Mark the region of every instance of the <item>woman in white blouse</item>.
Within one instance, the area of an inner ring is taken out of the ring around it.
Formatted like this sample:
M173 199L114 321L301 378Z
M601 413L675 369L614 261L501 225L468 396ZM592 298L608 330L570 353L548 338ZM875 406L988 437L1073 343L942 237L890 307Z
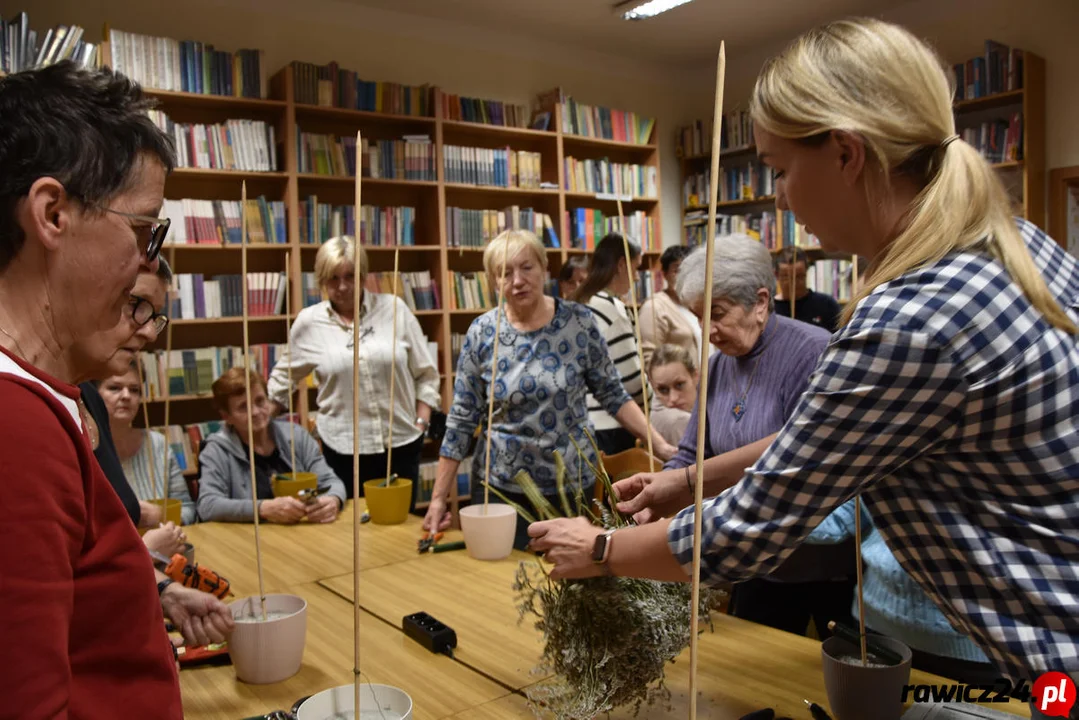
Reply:
M318 414L316 423L326 461L344 483L348 497L352 497L353 408L353 312L355 291L361 292L360 339L360 381L359 446L361 482L385 476L386 447L394 447L392 473L415 481L418 477L420 452L431 412L440 402L438 371L418 321L402 300L389 295L363 291L369 265L363 247L359 247L361 275L357 284L354 272L355 239L343 236L330 239L320 247L315 264L316 280L328 299L301 311L291 329L291 356L282 356L273 369L267 386L278 413L286 408L288 395L297 382L313 372L318 384ZM392 366L396 370L394 408L389 409L389 386ZM397 345L393 346L393 324L396 311Z

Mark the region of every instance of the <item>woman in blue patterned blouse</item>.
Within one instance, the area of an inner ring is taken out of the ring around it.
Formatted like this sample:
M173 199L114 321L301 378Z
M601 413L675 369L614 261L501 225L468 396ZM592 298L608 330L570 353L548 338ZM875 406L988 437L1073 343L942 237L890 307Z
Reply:
M873 19L851 19L812 29L764 66L750 102L759 156L775 171L777 204L812 229L825 249L872 258L864 286L856 293L790 420L736 485L705 504L702 522L702 581L738 581L771 573L836 508L859 493L894 557L934 602L951 625L970 637L1002 674L1031 682L1048 670L1079 676L1079 432L1079 263L1029 221L1014 218L1006 189L984 157L956 133L951 79L934 51L904 28ZM670 519L620 530L607 541L606 570L623 575L685 580L692 566L693 510L688 507ZM533 546L555 564L554 577L599 575L604 571L584 550L602 532L582 521L555 520L532 526Z
M504 283L505 307L501 324L491 444L490 483L509 498L530 507L513 480L518 471L526 469L544 494L556 496L554 449L562 454L567 470L567 491L576 491L579 476L585 492L590 494L595 480L575 448L581 447L584 462L595 464L598 460L586 433L591 432L586 401L588 392L635 437L644 439L649 429L643 414L624 389L591 312L583 305L546 296L543 292L547 264L545 250L534 234L526 231L506 231L490 242L484 252L484 266L493 286L498 287L504 253L507 258ZM482 315L471 324L459 357L452 404L441 449L436 483L424 523L425 529L445 528L451 520L445 502L460 463L469 450L475 430L486 419L497 308ZM473 497L482 501L486 443L481 434L472 463ZM653 451L663 459L671 457L676 449L653 431ZM517 547L527 545L526 525L519 521Z

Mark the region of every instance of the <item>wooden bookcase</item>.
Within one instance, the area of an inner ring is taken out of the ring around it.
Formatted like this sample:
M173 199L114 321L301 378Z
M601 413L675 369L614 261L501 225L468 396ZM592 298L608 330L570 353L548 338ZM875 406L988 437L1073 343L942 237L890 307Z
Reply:
M1043 58L1024 50L1023 87L1017 90L999 93L976 99L959 101L954 104L957 130L1000 117L1001 113L1021 110L1023 120L1022 160L993 164L1017 204L1014 212L1044 229L1046 194L1045 126L1046 116L1045 63ZM793 214L777 209L773 194L754 199L718 203L716 212L745 214L770 209L776 210L776 234L782 239L785 223L793 222ZM709 169L711 155L680 155L681 181L683 188L687 177ZM755 155L756 146L750 145L721 151L721 165L732 159L742 162L749 155ZM827 253L819 248L802 248L813 257L844 259L848 257ZM683 198L681 214L707 209L707 205L686 205Z
M453 384L451 334L466 332L472 321L486 310L450 310L453 290L450 273L482 270L482 248L447 247L446 208L499 209L515 205L550 214L562 247L547 249L548 268L554 277L569 256L585 252L571 248L565 212L584 207L601 208L609 217L617 214L614 198L567 191L563 170L565 157L596 158L654 166L659 173L658 132L653 128L650 145L643 145L581 137L562 132L560 111L552 112L553 128L547 131L488 125L443 119L437 88L433 117L406 116L296 103L294 69L289 65L272 76L269 100L145 90L175 122L212 123L239 117L273 123L279 167L275 172L247 172L177 169L167 178L166 199L239 200L242 180L247 182L248 196L285 202L288 244L248 246L249 272L282 271L289 250L290 316L293 320L303 306L301 273L313 271L318 245L300 244L300 205L310 195L316 195L320 204L351 205L354 200L354 179L299 172L298 144L300 131L353 137L359 130L370 139L397 139L406 134L429 134L435 147L436 181L363 178L362 197L364 205L406 205L416 208L415 246L400 246L401 272L428 270L438 285L440 309L414 313L428 338L437 344L443 411L450 406ZM478 186L446 182L443 166L443 148L448 145L526 150L542 155L542 179L558 186L552 189ZM166 245L163 251L178 273L240 273L241 251L237 245ZM242 345L242 323L239 317L172 321L173 350ZM208 394L170 396L170 424L181 425L217 419ZM286 342L286 315L250 319L251 344ZM622 199L626 214L641 209L654 221L657 241L661 238L659 197ZM392 271L395 247L365 245L372 273ZM315 390L300 382L295 405L305 424L315 404ZM164 399L148 400L150 425L162 425ZM659 251L645 252L646 267L658 267ZM146 350L164 350L165 335ZM104 61L108 62L108 42L102 44Z
M1069 250L1069 245L1079 244L1079 237L1069 237L1068 198L1070 193L1079 193L1079 166L1071 166L1051 170L1049 184L1049 233L1065 250Z

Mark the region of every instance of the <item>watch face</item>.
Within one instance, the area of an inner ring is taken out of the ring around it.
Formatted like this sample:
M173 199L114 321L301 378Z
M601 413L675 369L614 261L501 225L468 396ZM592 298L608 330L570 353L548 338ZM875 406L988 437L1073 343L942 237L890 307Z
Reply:
M604 556L609 534L605 532L596 538L592 555L592 560L597 563L602 562Z

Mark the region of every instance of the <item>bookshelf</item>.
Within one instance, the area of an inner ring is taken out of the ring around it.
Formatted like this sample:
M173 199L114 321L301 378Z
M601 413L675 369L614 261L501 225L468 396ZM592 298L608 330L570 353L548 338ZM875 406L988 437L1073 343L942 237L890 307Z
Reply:
M569 190L564 172L566 158L641 165L655 172L656 197L622 196L625 215L637 213L653 222L656 249L644 251L643 269L658 269L660 237L659 163L658 131L653 125L646 145L579 136L563 131L561 107L553 108L548 130L490 125L445 118L441 90L432 87L431 116L404 115L307 104L297 101L298 69L290 64L268 78L268 99L198 94L145 88L174 123L211 125L237 119L261 121L272 127L277 164L267 172L178 168L167 178L166 200L239 201L242 181L246 181L249 199L260 195L284 205L286 243L248 246L249 272L283 272L286 252L290 250L290 304L288 314L251 318L251 344L283 344L286 340L286 320L295 318L304 305L303 273L312 273L318 245L301 242L301 211L312 196L319 205L352 206L354 178L308 171L300 165L304 134L353 139L359 130L368 141L395 141L407 136L428 136L433 154L433 179L363 178L363 205L415 208L414 244L400 246L400 272L429 271L438 289L439 309L414 312L424 332L437 346L443 411L452 401L453 368L452 335L463 333L484 309L453 310L451 272L482 272L482 247L449 246L447 209L484 210L528 209L548 215L561 247L546 249L550 274L555 277L568 256L588 252L571 246L569 214L581 209L601 210L608 218L617 216L617 201L611 194ZM538 159L538 184L522 187L448 181L447 150L456 147L527 154ZM178 274L224 275L240 273L241 251L237 245L166 244L163 252ZM241 318L175 319L172 324L172 350L242 345ZM216 419L209 394L186 394L170 396L170 425L191 425ZM373 273L392 271L395 246L364 244ZM295 406L305 426L315 408L316 390L300 382ZM164 397L147 401L151 426L164 423ZM100 46L102 64L110 64L108 39ZM165 336L145 350L165 350Z
M1008 119L1018 112L1021 119L1021 136L1017 158L992 163L992 167L998 172L1015 204L1015 212L1040 227L1045 228L1046 183L1045 136L1046 101L1045 61L1029 51L1022 51L1022 88L954 101L957 132L977 145L985 145L987 138L978 134L982 125ZM687 181L697 174L708 173L710 164L708 129L712 125L700 122L681 130L677 144L681 170L682 190L683 244L696 227L702 235L707 219L706 193L701 195L698 202L691 202L686 191ZM746 199L717 202L717 214L746 215L773 212L775 217L775 243L769 243L771 252L776 255L784 244L784 235L798 228L790 226L794 216L777 208L773 194L759 194ZM722 149L721 170L756 156L756 149L745 121L740 122L735 118L742 113L732 113L733 118L725 120L724 134L749 141ZM819 247L798 245L814 259L847 259L847 257L825 252ZM764 239L766 228L750 227ZM987 43L987 52L995 43Z
M1049 205L1049 234L1066 250L1079 257L1079 165L1050 170Z

